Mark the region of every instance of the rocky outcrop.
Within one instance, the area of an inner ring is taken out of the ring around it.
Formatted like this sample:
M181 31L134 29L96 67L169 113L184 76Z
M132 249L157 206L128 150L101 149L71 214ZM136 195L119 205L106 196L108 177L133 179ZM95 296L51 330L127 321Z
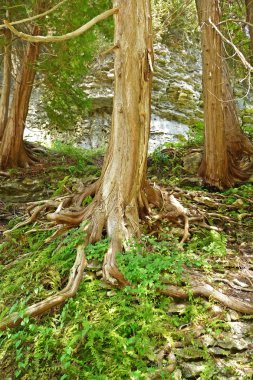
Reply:
M153 151L156 147L166 142L176 141L179 136L187 137L189 127L203 120L203 109L201 75L201 58L199 49L193 44L184 49L180 47L169 47L158 42L154 47L155 58L152 100L152 111L151 130L149 150ZM35 91L29 112L25 134L30 141L37 141L48 142L52 139L57 139L65 142L70 141L81 145L86 148L93 148L106 145L110 129L113 100L113 82L114 78L113 59L113 54L97 58L92 67L89 75L85 77L82 87L92 102L92 108L87 119L80 121L70 132L48 131L48 122L44 114L40 110L38 93ZM253 110L251 105L253 101L252 94L245 95L246 90L240 83L236 88L235 94L238 98L238 104L241 110L241 117L243 125L249 130L253 130ZM41 137L38 133L43 130Z

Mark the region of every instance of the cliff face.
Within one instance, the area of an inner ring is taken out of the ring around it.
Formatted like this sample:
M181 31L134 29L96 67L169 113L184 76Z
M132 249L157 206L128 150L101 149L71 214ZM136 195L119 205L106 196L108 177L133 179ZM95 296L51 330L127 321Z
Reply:
M187 137L188 128L199 122L203 121L203 116L201 88L201 58L199 50L195 45L188 46L184 49L175 46L171 47L159 43L154 46L155 57L152 102L152 109L151 132L149 150L153 151L157 146L169 141L174 141L180 136ZM81 121L68 132L49 131L49 123L45 115L40 111L39 94L35 90L28 117L26 135L29 140L37 140L50 142L51 138L66 141L72 141L86 148L92 148L106 145L110 128L113 99L113 82L114 78L113 65L113 54L97 59L92 66L90 74L85 78L82 87L92 102L92 108L88 117ZM253 96L249 94L245 97L247 90L243 85L236 85L236 95L238 99L238 104L240 108L243 123L249 130L253 128Z

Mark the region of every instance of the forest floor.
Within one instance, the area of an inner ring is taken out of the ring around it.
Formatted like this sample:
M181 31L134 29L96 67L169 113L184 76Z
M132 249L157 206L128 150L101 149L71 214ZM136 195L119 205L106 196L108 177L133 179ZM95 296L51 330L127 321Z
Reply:
M223 192L218 192L202 187L194 170L186 171L186 162L199 152L194 147L171 146L156 150L149 158L148 178L163 190L172 194L188 210L190 238L183 244L179 244L184 232L184 225L180 219L174 223L169 219L149 218L142 225L142 236L131 244L131 248L117 259L120 269L132 285L123 289L114 289L102 282L101 275L102 260L108 245L107 238L86 248L88 264L80 288L76 296L64 304L56 307L44 316L33 318L24 317L20 327L0 332L0 367L1 379L92 379L100 380L137 379L251 379L253 375L252 361L253 345L253 315L241 313L224 306L211 297L207 298L193 297L190 280L195 279L209 284L220 293L253 305L253 187L251 183L246 183ZM69 271L75 258L75 248L83 238L82 230L76 227L49 243L44 242L55 230L42 217L33 223L15 230L6 236L0 234L0 320L15 311L24 316L25 307L41 300L63 288L67 283ZM27 217L26 210L29 203L52 198L79 191L99 177L103 159L103 151L88 151L58 144L54 150L38 153L40 164L30 169L9 171L8 176L0 177L0 233L12 228ZM162 293L166 282L187 290L188 300L174 299ZM82 204L92 201L89 196ZM154 209L154 215L160 213Z

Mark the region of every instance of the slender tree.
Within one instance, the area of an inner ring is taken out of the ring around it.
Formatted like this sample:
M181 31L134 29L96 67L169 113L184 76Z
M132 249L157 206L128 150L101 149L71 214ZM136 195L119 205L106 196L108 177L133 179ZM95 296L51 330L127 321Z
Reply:
M12 102L8 117L3 133L0 149L0 167L3 169L16 166L25 167L29 166L33 161L25 147L23 139L26 118L28 111L30 98L33 86L34 79L36 74L35 65L39 56L39 44L35 44L29 43L22 60L22 66L16 78L14 86ZM39 30L37 26L34 26L33 30L33 34L37 34Z
M5 29L1 32L4 38L3 53L3 68L2 73L3 77L2 82L2 88L0 100L0 141L1 141L6 125L8 117L9 103L11 84L11 65L12 67L11 56L12 45L11 38L11 32L7 29Z
M253 152L253 147L241 130L231 86L229 81L228 70L223 55L222 42L221 37L211 25L210 20L218 26L221 16L220 4L219 0L196 0L198 14L201 27L202 45L203 83L204 105L205 139L205 144L204 155L199 172L205 183L220 189L232 186L237 182L247 179L250 175L252 170L250 161L244 166L241 165L242 159L246 158L246 161Z

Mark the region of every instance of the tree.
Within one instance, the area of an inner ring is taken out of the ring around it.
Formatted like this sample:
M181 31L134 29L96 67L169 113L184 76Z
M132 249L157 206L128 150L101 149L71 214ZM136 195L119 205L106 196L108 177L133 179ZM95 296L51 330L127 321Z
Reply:
M250 43L252 59L253 61L253 0L245 0L246 12L246 21L251 24L248 29L249 29L250 39Z
M11 33L8 29L4 29L2 32L4 38L3 53L3 68L2 72L3 76L2 85L2 89L0 101L0 142L4 132L8 117L9 103L11 83L11 68L12 64L11 59Z
M36 72L34 66L37 61L39 54L39 45L30 43L28 46L22 61L22 66L16 78L14 86L12 102L7 121L3 133L0 149L0 168L5 169L8 167L14 167L18 166L23 167L29 166L33 161L24 145L23 137L25 122L28 111L30 97ZM33 30L33 34L37 34L39 30L37 26L34 26Z
M212 24L218 25L221 19L220 2L207 0L196 0L196 4L201 27L202 47L203 83L204 105L205 139L205 143L204 156L199 171L199 173L205 183L220 189L233 186L237 182L247 179L250 175L252 171L252 166L249 159L245 166L241 165L242 160L253 154L253 147L241 130L231 86L229 79L227 66L224 60L221 35L215 29Z
M26 167L32 165L35 159L30 151L24 143L23 138L25 123L35 76L38 68L44 80L44 90L47 106L51 102L51 107L47 107L52 116L53 107L53 116L57 115L60 119L60 124L66 126L66 120L73 123L74 116L78 117L86 111L84 106L85 98L83 91L79 88L77 83L84 71L84 65L93 55L95 44L94 34L85 58L80 51L88 40L76 41L62 48L62 53L56 60L53 54L44 54L46 49L41 49L43 54L43 64L39 62L39 44L29 43L25 49L20 40L13 46L10 32L4 25L0 25L0 29L5 37L4 51L3 78L3 89L0 104L0 141L2 140L0 147L0 168L4 170L11 167ZM69 25L73 28L77 23L93 14L99 9L103 9L107 4L108 0L92 4L88 2L76 1L73 7L67 0L63 0L50 8L51 2L31 0L25 7L17 2L15 9L23 9L11 16L22 20L15 21L11 24L27 24L25 28L34 34L39 33L39 25L41 30L48 28L52 30L55 26L61 25L65 33ZM19 49L19 55L16 61L21 61L14 81L11 107L9 107L10 99L11 55L16 56ZM75 100L75 115L71 114L69 118L63 117L64 112L73 106ZM11 7L8 1L2 9L2 14ZM61 6L61 18L55 11ZM36 15L27 18L29 11ZM38 21L43 15L48 17L42 21ZM69 21L70 11L73 17ZM57 71L57 77L51 74ZM83 111L79 112L82 104ZM68 50L70 55L64 54ZM59 104L62 109L59 113ZM68 72L72 69L72 75ZM67 91L71 96L66 95ZM65 104L68 99L68 105Z
M99 180L86 189L83 193L62 198L36 205L30 211L31 215L29 220L16 224L15 229L34 221L40 212L57 207L55 213L47 214L48 219L63 225L53 236L54 237L71 227L80 224L85 233L84 243L78 243L76 260L70 272L69 280L65 288L44 300L28 307L22 315L36 316L63 302L76 293L83 275L83 270L87 263L84 253L84 249L87 244L97 242L106 230L109 240L109 247L104 259L103 268L103 275L104 279L114 285L122 286L128 283L117 267L115 255L128 246L130 238L140 235L139 220L150 212L149 204L160 205L161 195L150 186L146 179L147 155L150 124L150 100L153 65L151 14L149 0L114 0L114 8L109 11L105 12L106 16L115 14L115 91L113 108L112 127L109 145ZM215 290L209 284L199 285L193 284L192 294L208 296L212 296L229 306L244 312L252 312L252 306L233 298L228 297ZM51 37L31 36L18 32L7 24L14 33L32 42L51 42L73 37L87 29L91 22L74 32L64 36ZM16 313L12 313L0 323L0 330L15 326L21 322L23 317ZM168 290L162 288L161 293L187 299L187 292L179 290L176 286L169 286ZM178 211L177 216L182 216L184 211L180 213L183 208L175 198L170 202ZM81 207L84 199L90 195L94 196L92 202L86 208ZM104 15L99 15L93 23L100 21ZM65 210L71 206L73 210ZM13 230L4 232L9 234ZM73 207L78 208L74 212Z
M50 220L58 221L58 223L76 225L85 220L89 220L88 231L88 241L92 243L99 240L105 227L111 242L105 258L103 267L105 280L112 282L125 283L124 278L118 270L116 264L116 253L122 250L124 245L130 238L139 234L139 217L147 213L149 209L149 201L157 203L157 194L146 181L146 175L151 106L151 87L153 66L152 28L150 4L150 0L141 0L137 3L133 0L113 0L114 9L106 12L72 33L62 36L41 37L37 35L33 37L17 31L7 22L8 27L18 36L31 42L49 42L64 41L82 33L97 22L115 13L115 47L115 87L111 135L108 149L100 178L82 197L90 194L94 195L94 200L88 207L83 210L75 212L57 212L49 215ZM80 198L77 203L80 204Z
M3 29L5 39L3 73L3 88L0 105L0 168L3 169L16 166L25 167L34 162L29 151L24 144L23 138L25 123L28 111L30 98L36 73L35 66L39 56L39 44L29 44L25 50L21 54L20 62L17 74L14 82L13 89L11 106L9 108L11 91L11 74L12 72L11 57L14 52L12 48L12 37L9 30ZM35 12L41 12L45 5L43 0L38 1L33 4L26 4L33 6ZM40 28L35 24L32 28L32 34L37 34ZM7 9L12 6L7 2L6 7ZM20 50L24 49L22 45Z

